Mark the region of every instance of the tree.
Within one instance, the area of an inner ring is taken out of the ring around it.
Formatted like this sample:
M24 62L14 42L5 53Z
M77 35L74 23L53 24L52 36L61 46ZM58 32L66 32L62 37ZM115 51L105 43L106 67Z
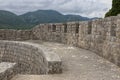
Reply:
M105 15L105 17L114 16L118 16L116 15L120 14L120 0L113 0L112 3L112 7Z

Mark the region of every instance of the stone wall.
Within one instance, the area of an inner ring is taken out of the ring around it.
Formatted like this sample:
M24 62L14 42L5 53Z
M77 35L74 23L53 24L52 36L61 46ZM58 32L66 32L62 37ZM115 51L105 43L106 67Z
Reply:
M0 80L9 80L15 76L18 72L17 71L17 67L16 63L3 62L1 63L0 64Z
M32 30L20 30L6 29L0 29L0 40L23 40L36 39L34 35L32 34Z
M62 65L61 61L58 55L47 48L41 45L39 45L27 42L9 41L2 41L1 39L0 44L0 62L7 62L16 63L18 67L16 68L18 69L16 69L18 73L27 74L41 74L56 73L61 73L62 71L61 65Z
M115 16L111 17L103 19L99 19L91 21L75 22L64 23L48 24L42 24L38 25L34 28L33 29L33 34L39 39L45 41L49 41L62 43L75 46L89 50L90 50L103 57L114 63L119 66L120 66L120 61L119 63L120 57L120 16Z
M120 61L119 63L120 57L120 15L116 16L114 16L103 19L99 19L91 21L75 22L61 23L51 24L53 23L47 24L42 24L38 25L31 30L23 30L25 31L17 30L0 30L0 39L5 40L26 40L33 39L33 40L37 39L45 41L49 41L62 43L66 44L71 45L82 48L92 51L101 56L105 58L119 66L120 66ZM20 49L17 50L21 50L21 47Z

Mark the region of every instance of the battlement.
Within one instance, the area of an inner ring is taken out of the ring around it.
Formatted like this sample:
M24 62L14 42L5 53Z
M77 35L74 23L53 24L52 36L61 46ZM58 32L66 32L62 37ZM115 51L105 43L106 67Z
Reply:
M120 16L118 15L119 16L114 16L103 19L99 19L90 21L74 22L63 23L59 23L51 24L53 23L47 24L40 24L33 28L34 29L28 30L23 31L21 30L0 30L0 39L3 40L31 40L29 39L38 40L49 41L62 43L75 46L78 47L92 51L110 61L119 66L120 66L120 30ZM0 53L1 55L1 51Z

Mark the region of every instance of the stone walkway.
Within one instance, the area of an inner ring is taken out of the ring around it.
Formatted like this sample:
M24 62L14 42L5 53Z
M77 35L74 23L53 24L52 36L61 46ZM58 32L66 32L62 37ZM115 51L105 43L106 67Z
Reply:
M12 80L120 80L120 68L106 60L100 57L94 53L86 50L74 47L61 44L57 43L48 42L32 41L30 42L33 42L38 43L44 45L57 53L58 53L58 54L61 58L63 62L63 72L62 74L46 75L19 75L15 76Z

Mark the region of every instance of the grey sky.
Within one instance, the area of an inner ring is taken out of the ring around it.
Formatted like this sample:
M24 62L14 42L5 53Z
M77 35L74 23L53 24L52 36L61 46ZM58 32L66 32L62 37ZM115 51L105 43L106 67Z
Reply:
M31 11L34 11L40 9L51 9L56 10L64 14L78 14L83 16L92 17L103 17L104 15L111 7L112 0L0 0L0 10L7 10L15 13L20 15L21 14Z

